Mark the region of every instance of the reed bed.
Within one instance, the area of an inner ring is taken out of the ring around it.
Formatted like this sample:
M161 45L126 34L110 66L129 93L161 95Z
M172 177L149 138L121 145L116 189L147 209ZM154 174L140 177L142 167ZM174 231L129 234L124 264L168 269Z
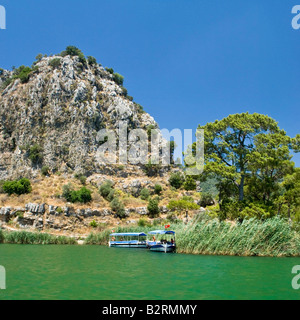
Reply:
M296 256L300 256L300 234L293 229L287 220L276 217L263 221L255 219L244 220L242 223L237 223L222 221L216 219L212 219L206 215L201 215L187 224L182 223L172 224L172 230L176 231L176 244L178 253L213 255L262 256L277 257ZM86 240L85 244L94 244L107 245L111 230L106 230L102 232L90 234ZM118 232L147 232L150 230L163 228L163 226L142 228L137 226L133 227L118 228L113 231Z
M32 244L36 245L40 244L45 245L59 244L64 245L71 245L78 244L76 240L72 238L64 236L56 236L44 233L37 233L22 231L15 231L11 232L3 231L0 230L0 243L15 244Z

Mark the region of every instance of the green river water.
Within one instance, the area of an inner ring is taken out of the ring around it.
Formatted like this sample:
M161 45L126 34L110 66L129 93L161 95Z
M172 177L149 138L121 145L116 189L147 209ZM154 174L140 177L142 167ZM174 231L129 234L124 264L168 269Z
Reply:
M64 246L56 245L52 246L6 245L2 244L0 248L0 264L6 268L6 290L0 290L0 300L11 299L69 299L122 300L142 299L159 300L182 300L189 299L194 300L213 299L300 299L300 290L294 290L291 284L294 276L291 272L293 266L300 265L300 258L270 258L207 256L156 253L141 249L122 249L99 246Z

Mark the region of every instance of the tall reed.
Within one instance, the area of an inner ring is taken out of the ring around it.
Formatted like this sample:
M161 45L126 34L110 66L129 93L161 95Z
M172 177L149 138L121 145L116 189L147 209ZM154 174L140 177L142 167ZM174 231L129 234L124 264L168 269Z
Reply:
M2 234L2 243L15 244L44 244L42 245L48 244L46 245L53 244L77 244L76 240L72 238L64 236L56 236L44 233L35 232L37 233L22 231L15 231L11 232L3 231L0 230L0 243L1 241L1 232Z
M176 231L176 240L177 252L182 253L196 254L219 255L258 256L270 256L274 257L291 256L300 256L300 237L299 233L293 230L289 222L283 219L276 217L263 221L255 219L244 220L241 224L213 219L205 215L200 215L188 224L181 223L175 223L171 225L172 230ZM111 230L106 230L99 233L90 234L86 240L85 244L95 244L108 245L109 234L113 231ZM147 232L151 230L163 228L163 226L157 227L147 227L129 226L131 227L116 228L115 232Z

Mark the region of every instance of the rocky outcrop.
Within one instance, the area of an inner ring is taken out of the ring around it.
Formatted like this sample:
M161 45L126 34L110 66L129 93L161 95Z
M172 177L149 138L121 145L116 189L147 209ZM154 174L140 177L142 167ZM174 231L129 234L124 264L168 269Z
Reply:
M96 153L101 141L97 141L97 133L105 127L117 131L119 121L125 121L129 128L146 128L150 125L157 127L155 120L127 97L122 86L118 85L111 74L98 64L91 65L85 64L76 56L52 56L43 58L35 63L35 67L29 75L28 81L22 81L12 78L13 72L4 70L0 76L0 179L18 178L22 176L32 177L44 166L48 166L53 171L81 173L88 176L97 173L115 175L117 171L121 178L134 174L139 175L143 171L135 170L124 170L115 169L111 166L100 165L97 161ZM54 59L60 60L60 66L54 67L51 64ZM33 145L36 147L34 156L31 154ZM4 85L11 78L10 84Z

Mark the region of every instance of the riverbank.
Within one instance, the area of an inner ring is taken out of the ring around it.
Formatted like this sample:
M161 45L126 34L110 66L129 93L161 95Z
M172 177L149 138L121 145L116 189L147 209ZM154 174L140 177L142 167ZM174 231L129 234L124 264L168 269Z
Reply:
M300 236L298 232L292 228L288 221L277 217L262 221L254 219L245 220L241 223L235 223L227 221L220 221L216 219L212 219L205 215L201 215L187 224L182 223L172 224L172 230L176 231L176 252L179 253L209 255L248 256L281 257L295 257L300 256ZM99 233L91 233L86 239L84 243L94 245L103 245L107 244L108 237L111 230L105 230ZM115 229L115 232L130 232L141 231L140 227L123 227ZM142 228L142 232L147 232L154 228Z
M187 224L180 221L172 224L172 228L176 233L176 237L177 253L205 255L249 256L274 257L300 257L300 235L298 231L294 230L287 220L276 217L264 221L253 219L245 220L241 223L226 221L220 221L203 214L194 219ZM39 232L15 231L4 231L0 230L0 243L21 244L69 244L100 245L107 245L111 229L108 228L102 231L90 233L84 240L66 236L56 235ZM163 228L165 226L145 227L136 226L118 227L113 229L116 232L147 232L151 230Z

